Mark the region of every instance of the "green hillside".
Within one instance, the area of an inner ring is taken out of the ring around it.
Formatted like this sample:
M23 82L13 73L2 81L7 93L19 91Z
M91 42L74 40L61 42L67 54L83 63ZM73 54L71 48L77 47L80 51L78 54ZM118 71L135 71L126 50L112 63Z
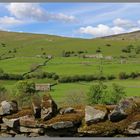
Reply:
M99 75L100 71L101 62L102 60L102 68L104 76L114 75L116 79L112 80L106 80L105 83L109 86L114 83L121 85L125 88L127 97L128 96L136 95L139 96L140 86L140 82L139 77L133 79L132 77L121 81L118 77L119 73L125 72L126 74L139 73L140 71L140 50L136 54L136 48L140 49L140 31L124 34L110 36L106 37L91 39L72 38L49 35L40 34L22 33L8 32L0 31L0 69L6 73L11 74L17 74L22 75L30 71L35 66L42 65L41 67L34 72L37 73L45 72L58 74L59 78L67 76L86 75ZM60 83L56 80L51 78L33 78L27 80L30 80L36 83L52 83L50 84L59 83L53 87L50 93L55 100L60 103L67 97L72 93L77 94L81 97L81 93L87 93L91 85L98 81L89 81L91 82L81 81L64 83ZM0 79L0 85L4 86L8 89L9 93L12 93L18 80L14 80ZM110 55L112 58L111 60L95 58L84 58L81 56L91 54L95 55L98 49L105 57ZM47 64L41 65L47 60L48 55L55 56ZM69 57L63 56L64 52L72 52ZM131 47L132 47L130 52L125 52L121 50ZM121 62L124 57L124 63Z
M104 55L108 55L119 56L122 52L121 53L122 48L126 46L131 44L136 45L140 44L140 32L136 32L128 34L125 34L117 36L112 36L103 38L89 39L84 39L74 38L62 37L50 35L34 34L28 33L24 33L6 32L0 31L0 50L1 48L0 55L6 54L4 55L13 55L13 54L17 56L33 56L40 55L45 52L46 54L50 54L56 56L62 56L62 54L63 50L68 51L78 51L83 50L81 51L86 51L89 53L95 53L98 47L100 47ZM14 49L16 49L16 53L13 53ZM2 44L5 44L5 47L2 46ZM110 46L107 45L109 44Z

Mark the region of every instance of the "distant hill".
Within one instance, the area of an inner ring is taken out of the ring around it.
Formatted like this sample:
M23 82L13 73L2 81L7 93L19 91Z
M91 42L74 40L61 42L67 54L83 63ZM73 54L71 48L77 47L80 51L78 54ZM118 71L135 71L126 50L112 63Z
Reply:
M134 32L126 33L114 35L103 37L100 38L104 39L133 39L131 40L136 39L140 39L140 31L136 31Z
M0 31L0 56L4 54L8 55L23 56L35 56L40 55L44 53L46 54L50 54L56 56L62 56L62 52L65 51L75 51L73 52L82 51L86 51L91 54L95 54L97 49L101 48L103 54L106 55L118 56L122 53L121 51L123 47L131 44L135 45L135 46L140 44L140 31L129 33L117 35L113 35L111 36L93 39L88 39L74 38L64 37L52 35L40 34L24 33L10 32Z

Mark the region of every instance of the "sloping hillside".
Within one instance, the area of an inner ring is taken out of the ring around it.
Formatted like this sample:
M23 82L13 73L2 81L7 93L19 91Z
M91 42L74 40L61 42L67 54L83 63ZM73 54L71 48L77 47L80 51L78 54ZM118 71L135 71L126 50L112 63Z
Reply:
M56 56L62 56L62 52L65 50L66 51L76 51L74 52L81 51L86 51L89 53L95 53L98 48L101 48L103 54L106 55L110 55L117 56L121 54L121 52L122 48L128 45L132 44L136 46L136 45L140 44L140 31L127 34L117 35L108 37L92 39L88 39L72 38L64 37L49 35L40 34L22 33L8 32L0 31L0 55L7 54L5 55L25 56L33 56L40 55L44 53L46 54L50 54Z

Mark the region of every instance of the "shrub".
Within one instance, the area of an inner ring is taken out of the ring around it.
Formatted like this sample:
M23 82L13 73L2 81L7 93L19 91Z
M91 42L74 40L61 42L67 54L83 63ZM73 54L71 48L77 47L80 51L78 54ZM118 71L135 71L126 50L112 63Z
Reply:
M133 79L139 77L140 75L140 73L136 72L133 72L128 76Z
M116 78L114 75L108 75L107 78L108 80L112 80Z
M100 53L101 52L101 48L99 46L96 50L96 53Z
M18 104L21 106L27 105L28 107L31 103L31 98L34 94L36 92L35 87L35 83L30 81L18 81L16 84L16 91L17 89L15 96L15 97L18 101Z
M120 72L119 75L119 79L123 80L124 79L128 79L130 77L124 72Z
M88 96L87 100L88 98L88 103L91 104L114 104L118 103L119 100L126 96L124 89L124 88L116 84L112 84L112 88L110 91L109 87L108 87L101 82L99 84L95 84L91 86L89 91L87 95Z
M111 104L115 104L119 102L120 100L126 96L125 92L123 87L116 84L112 84L111 98L110 101Z
M87 95L88 99L87 97L88 100L88 103L91 104L100 104L104 94L106 93L107 86L105 85L101 82L99 84L95 84L91 86L89 91Z

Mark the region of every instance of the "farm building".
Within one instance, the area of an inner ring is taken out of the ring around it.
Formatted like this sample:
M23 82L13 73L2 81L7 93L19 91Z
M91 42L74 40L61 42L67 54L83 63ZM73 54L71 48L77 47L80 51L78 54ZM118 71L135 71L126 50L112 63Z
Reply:
M47 83L48 84L35 84L35 87L36 91L50 91L51 89L51 84Z
M103 58L103 55L101 54L88 54L83 56L85 57L83 58L99 58L97 59L102 58Z
M111 56L110 56L103 57L107 60L112 60L114 58Z

